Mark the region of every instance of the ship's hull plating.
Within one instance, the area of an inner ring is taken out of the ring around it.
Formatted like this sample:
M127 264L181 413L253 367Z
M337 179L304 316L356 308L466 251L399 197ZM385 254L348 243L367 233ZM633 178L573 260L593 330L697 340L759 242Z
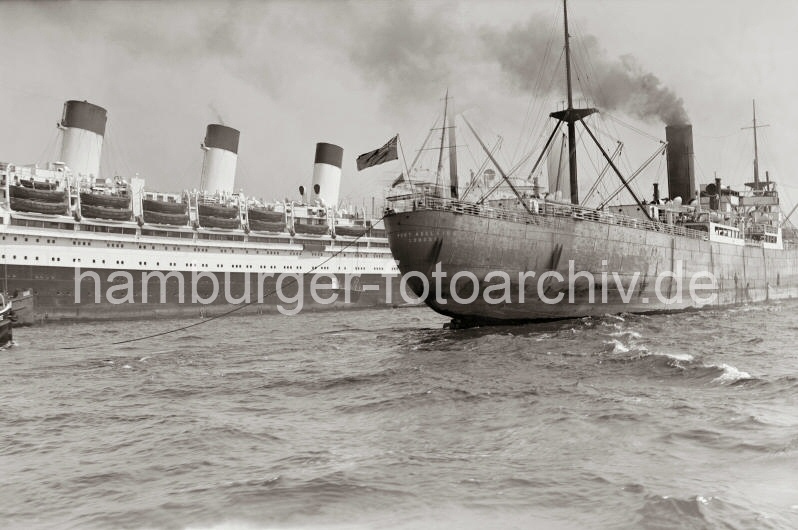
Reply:
M0 347L4 346L11 342L13 338L13 326L12 322L8 319L0 319Z
M466 215L452 211L424 209L390 214L384 219L391 249L403 276L408 277L408 285L419 297L424 295L421 275L430 287L424 302L435 311L467 323L509 322L593 316L625 312L655 312L737 304L798 296L798 250L767 249L755 244L737 245L567 217L533 216L527 224L501 219ZM471 272L477 279L479 292L473 297L473 283L464 279L451 285L450 279L457 273ZM716 278L714 289L700 290L710 282L699 277L708 272ZM696 279L698 299L690 294L690 280ZM486 299L484 291L493 284L505 287L494 291ZM564 281L555 276L540 282L541 274L558 272ZM595 282L573 274L581 271L591 273ZM510 278L509 290L501 279L499 270ZM439 263L441 281L433 277ZM521 288L520 273L527 273ZM551 303L561 295L560 302Z
M32 289L35 321L117 319L212 315L239 308L241 313L277 312L279 306L287 312L330 309L388 307L401 303L398 280L377 274L334 274L335 282L325 275L314 280L319 274L284 275L279 290L277 284L280 274L265 276L261 281L257 273L190 271L161 271L166 276L165 291L161 291L162 280L156 276L147 276L145 298L144 275L152 275L155 271L124 269L115 270L94 268L8 265L5 269L9 291ZM182 287L176 276L183 277Z

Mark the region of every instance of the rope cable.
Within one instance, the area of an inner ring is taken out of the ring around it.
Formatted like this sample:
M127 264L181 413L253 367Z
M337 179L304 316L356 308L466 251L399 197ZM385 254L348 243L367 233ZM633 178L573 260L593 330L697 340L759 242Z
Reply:
M71 350L111 346L141 341L150 339L178 332L214 321L234 313L256 303L257 302L247 302L220 314L209 317L204 320L183 326L159 332L124 340L107 343L98 343L86 345L64 347L58 348L61 350ZM299 274L310 274L331 260L335 258L352 246L360 239L365 236L365 233L358 236L333 254L321 262L313 266L306 272ZM278 289L274 288L263 296L264 299L277 293ZM291 278L286 287L298 283L298 278ZM384 221L384 216L371 226L375 226Z

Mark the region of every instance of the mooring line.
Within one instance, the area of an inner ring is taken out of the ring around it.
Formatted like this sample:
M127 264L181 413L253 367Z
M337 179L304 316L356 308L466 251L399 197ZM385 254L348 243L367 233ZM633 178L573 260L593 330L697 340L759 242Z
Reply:
M72 350L117 345L135 342L145 340L178 332L216 320L234 313L256 303L251 301L237 306L232 309L220 314L209 317L204 320L187 325L160 332L121 341L100 343L76 346L68 346L57 348L60 350ZM346 245L342 247L333 254L316 265L312 267L306 272L298 273L299 275L310 274L345 251L365 236L368 230L364 233L356 237ZM275 288L264 295L262 299L265 299L275 294L279 290ZM298 278L292 277L285 287L298 283ZM385 215L372 224L372 229L384 220Z

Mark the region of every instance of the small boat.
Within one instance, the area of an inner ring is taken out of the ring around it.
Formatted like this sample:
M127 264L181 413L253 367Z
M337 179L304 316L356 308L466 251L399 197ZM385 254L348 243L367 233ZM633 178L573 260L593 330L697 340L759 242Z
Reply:
M130 197L123 195L114 195L102 193L82 192L80 194L81 205L86 205L122 209L129 209L130 205Z
M211 216L200 216L200 225L207 228L223 228L228 229L239 228L239 218L230 218Z
M20 182L21 185L27 188L42 190L55 190L57 186L57 183L51 182L46 182L36 181L32 179L21 179Z
M12 332L13 324L16 319L12 307L11 301L6 299L1 293L0 295L0 347L8 345L12 340L13 336Z
M172 202L149 199L142 199L142 205L144 212L156 212L168 214L183 214L186 210L186 204L181 202Z
M214 204L198 204L198 210L200 217L212 217L228 219L235 219L238 223L239 211L238 207L231 207Z
M11 208L16 211L25 212L30 212L48 214L66 214L67 207L64 202L52 202L29 199L17 198L11 197Z
M304 234L323 235L329 233L329 227L325 224L311 224L295 223L294 228L295 232Z
M36 189L29 187L17 185L12 185L9 187L11 198L36 200L37 201L54 203L58 202L62 203L65 202L65 192L61 190L61 191L42 189Z
M34 322L34 295L32 289L24 289L21 291L16 291L10 295L10 301L12 305L13 313L16 319L15 322L16 326L23 326L32 325Z
M284 221L285 216L284 212L275 211L262 208L250 207L248 210L248 214L250 221L255 220L261 221L280 222Z
M187 213L166 213L154 211L144 210L143 215L144 222L147 223L171 225L187 225L189 220Z
M112 207L98 206L85 204L81 206L81 213L84 217L105 219L114 220L130 220L132 213L130 209L110 208Z
M249 224L251 230L257 231L280 232L284 232L286 227L285 222L273 222L254 219L250 219Z
M364 235L368 232L369 228L363 226L357 225L341 225L335 227L335 231L337 235L346 236L359 237Z

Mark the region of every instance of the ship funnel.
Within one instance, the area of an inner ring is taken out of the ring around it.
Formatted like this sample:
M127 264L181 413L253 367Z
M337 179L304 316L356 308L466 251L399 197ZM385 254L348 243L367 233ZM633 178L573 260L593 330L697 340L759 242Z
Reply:
M338 203L343 155L343 149L336 145L328 143L317 143L315 155L312 186L313 198L320 199L327 206L336 206Z
M668 190L671 199L682 196L686 204L690 202L695 194L694 159L692 125L686 124L684 125L671 125L666 127L667 155Z
M212 193L220 192L229 194L234 192L234 183L240 134L238 130L219 124L211 124L207 126L205 139L201 147L205 152L204 156L201 179L201 190Z
M103 108L85 101L70 100L64 104L63 115L58 125L62 132L62 141L60 159L72 170L72 174L95 177L99 176L100 164L103 140L107 119L107 111Z

